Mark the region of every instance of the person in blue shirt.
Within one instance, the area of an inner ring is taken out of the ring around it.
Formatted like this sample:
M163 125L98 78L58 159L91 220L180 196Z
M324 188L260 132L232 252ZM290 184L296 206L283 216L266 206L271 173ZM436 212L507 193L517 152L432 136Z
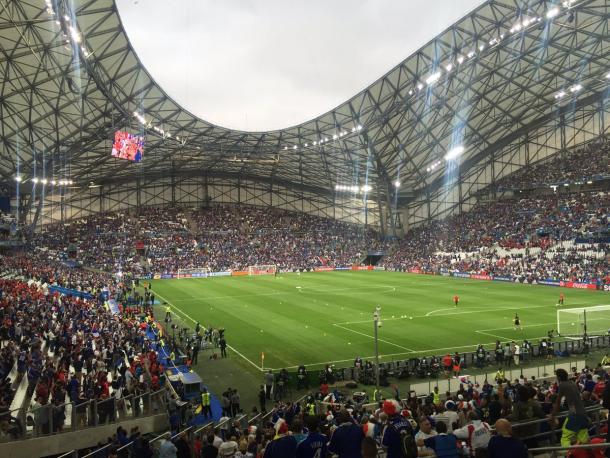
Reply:
M388 399L383 402L383 411L388 415L388 419L382 433L382 439L381 444L387 451L387 458L401 458L403 455L402 451L403 445L402 434L409 434L414 436L413 429L409 421L401 415L401 406L395 399Z
M328 437L319 433L318 429L319 427L319 417L311 415L305 417L305 424L309 432L306 438L298 444L296 452L296 458L315 458L320 457L325 458L328 454L327 449Z
M491 438L488 445L488 458L528 458L528 453L527 449L525 446L520 440L513 437L512 434L512 428L510 422L505 419L500 419L495 424L496 435Z
M453 433L447 434L447 427L445 423L440 421L436 423L437 435L424 439L419 439L417 443L418 446L425 446L433 450L437 458L459 458L459 454L457 446L457 438Z
M329 452L336 454L340 458L361 458L361 443L364 437L363 429L355 424L347 410L343 409L337 414L337 419L339 426L332 434L329 446Z
M277 435L275 439L268 443L265 449L263 457L266 458L294 458L297 447L297 441L295 437L288 434L288 425L283 419L279 419L275 426Z

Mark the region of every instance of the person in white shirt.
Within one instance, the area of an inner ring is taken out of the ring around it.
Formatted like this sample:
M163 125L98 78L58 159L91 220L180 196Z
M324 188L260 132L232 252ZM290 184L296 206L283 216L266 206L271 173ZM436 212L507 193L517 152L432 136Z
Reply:
M455 401L450 400L445 403L445 411L437 414L432 417L436 422L441 421L446 424L447 428L447 433L452 433L453 429L453 425L458 423L459 419L459 414L455 411L456 407Z
M520 346L517 344L515 344L514 349L514 354L513 356L515 365L518 366L520 362L520 358L521 350Z
M490 426L486 423L480 420L479 416L476 412L472 411L468 413L468 419L469 421L467 425L453 431L454 435L459 439L464 439L466 442L469 455L474 457L477 450L486 450L491 437Z
M417 443L419 439L424 440L430 437L436 436L437 432L432 428L432 425L427 417L421 417L419 424L419 430L415 436L415 440ZM434 449L424 446L418 447L418 457L434 457L435 455Z

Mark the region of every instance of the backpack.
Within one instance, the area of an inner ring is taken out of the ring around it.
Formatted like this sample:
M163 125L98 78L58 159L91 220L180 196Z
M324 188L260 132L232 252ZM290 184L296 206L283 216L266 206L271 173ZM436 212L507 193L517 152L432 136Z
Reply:
M401 458L418 458L418 448L413 435L411 431L407 429L400 431L392 424L392 428L400 435L401 449Z

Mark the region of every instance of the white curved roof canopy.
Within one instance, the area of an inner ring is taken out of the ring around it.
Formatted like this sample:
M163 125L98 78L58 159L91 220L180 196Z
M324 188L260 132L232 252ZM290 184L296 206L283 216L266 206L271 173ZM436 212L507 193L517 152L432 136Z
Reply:
M442 184L441 168L429 173L425 169L457 145L466 145L461 167L472 167L497 143L542 118L558 115L558 92L568 91L560 102L575 108L599 98L608 85L608 22L610 5L604 0L571 1L568 8L550 1L490 0L440 34L370 86L336 108L316 118L293 127L269 132L245 132L218 127L189 113L170 98L145 70L129 43L113 0L49 0L51 8L41 0L5 0L0 9L3 81L0 96L2 150L0 154L0 176L9 182L15 174L70 178L78 182L111 183L145 176L194 175L236 176L299 186L321 193L333 192L335 184L371 183L377 194L390 193L391 183L398 179L404 188L420 193ZM128 164L110 157L111 139L117 129L140 131L147 134L147 147L142 164Z

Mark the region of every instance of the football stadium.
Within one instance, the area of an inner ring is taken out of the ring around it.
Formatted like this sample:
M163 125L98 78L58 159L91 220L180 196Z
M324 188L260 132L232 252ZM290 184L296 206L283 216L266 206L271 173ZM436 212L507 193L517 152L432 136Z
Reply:
M350 2L235 2L136 0L1 0L0 5L2 78L0 111L0 457L352 458L609 456L610 450L610 47L610 4L605 0L461 0Z

